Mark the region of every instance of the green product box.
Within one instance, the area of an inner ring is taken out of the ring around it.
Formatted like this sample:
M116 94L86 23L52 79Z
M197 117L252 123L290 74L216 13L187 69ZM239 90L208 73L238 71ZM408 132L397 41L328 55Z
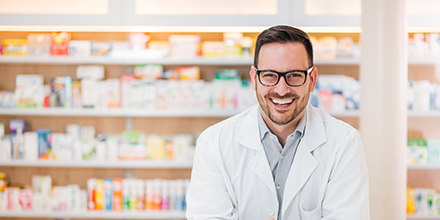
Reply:
M428 164L440 164L440 140L427 140L428 156Z

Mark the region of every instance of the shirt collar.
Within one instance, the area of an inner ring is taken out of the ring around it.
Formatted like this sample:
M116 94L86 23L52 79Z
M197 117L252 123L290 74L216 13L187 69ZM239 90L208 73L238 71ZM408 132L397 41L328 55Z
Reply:
M262 117L262 114L259 107L258 110L258 122L260 134L260 140L263 140L265 137L267 133L271 133L267 126ZM293 135L297 132L299 132L301 139L304 135L305 127L306 127L307 117L307 109L299 122L297 127L293 133L289 135L289 137Z

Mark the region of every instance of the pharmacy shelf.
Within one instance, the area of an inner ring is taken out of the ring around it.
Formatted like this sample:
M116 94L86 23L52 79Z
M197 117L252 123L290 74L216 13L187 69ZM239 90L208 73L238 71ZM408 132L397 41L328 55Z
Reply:
M69 212L38 212L30 211L28 212L23 211L19 212L0 212L0 217L10 217L33 218L69 218L92 219L185 219L185 212L169 211L165 211L149 212L145 211L127 212L116 212L94 211L67 213Z
M20 56L0 56L0 63L19 63L42 64L91 64L124 65L149 64L176 65L218 65L222 66L239 65L253 65L253 57L220 58L208 58L204 57L194 58L122 58L100 57L72 57L66 56L42 57ZM339 58L337 59L315 59L315 65L360 65L360 58ZM408 61L409 65L433 65L440 64L440 58L431 58L429 59L409 59Z
M121 58L99 57L95 57L81 58L65 56L55 57L29 57L25 56L21 57L17 56L4 56L0 58L0 63L19 63L42 64L97 64L120 65L152 64L173 65L252 65L253 61L252 58L203 58L205 57L197 58L149 58L141 59Z
M90 116L113 117L229 117L239 113L244 110L175 110L169 109L161 110L157 109L153 110L141 109L75 109L53 108L48 108L34 109L31 108L27 109L0 109L0 115L21 115L44 116ZM328 113L336 117L359 117L361 113L357 110L352 111L329 111Z
M0 115L21 115L44 116L73 116L116 117L228 117L239 113L243 110L201 110L185 109L187 110L179 109L91 109L83 108L75 109L53 108L42 108L34 109L31 108L27 109L0 109Z
M407 215L407 220L440 220L440 216L423 216L411 215Z
M360 111L358 110L352 110L348 111L327 111L329 114L335 117L359 117L360 115Z
M17 109L0 109L0 115L20 115L43 116L77 116L84 117L82 116L101 117L229 117L241 112L246 109L238 110L231 109L229 110L205 110L197 109L199 110L187 109L94 109L80 108L76 109L54 108L39 108ZM360 110L353 110L351 111L328 111L329 114L335 117L360 117ZM440 111L416 112L408 111L408 117L440 117Z
M423 165L417 164L410 164L412 165L407 165L407 169L410 170L434 170L439 169L440 171L440 164L427 164Z
M422 112L408 111L408 116L411 117L440 117L440 111L430 111Z
M26 161L16 160L14 161L1 161L0 166L26 167L60 167L83 168L143 168L166 169L188 169L192 168L192 161L155 161L151 160L133 161L78 161L52 161L48 160L30 161Z

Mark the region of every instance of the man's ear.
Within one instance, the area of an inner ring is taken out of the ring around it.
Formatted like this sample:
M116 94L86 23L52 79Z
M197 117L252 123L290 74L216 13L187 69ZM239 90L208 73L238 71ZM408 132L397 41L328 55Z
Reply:
M310 87L310 92L313 92L315 88L318 74L318 71L316 66L314 66L312 72L310 74L310 84L311 82Z
M255 67L253 66L251 66L251 69L249 74L250 74L251 85L252 85L253 90L256 90L255 85L256 87L256 74Z

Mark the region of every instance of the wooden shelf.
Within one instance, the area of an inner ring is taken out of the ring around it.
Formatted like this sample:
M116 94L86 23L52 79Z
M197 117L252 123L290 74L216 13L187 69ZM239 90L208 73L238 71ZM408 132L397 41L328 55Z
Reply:
M33 218L70 218L93 219L185 219L185 213L176 211L164 211L150 212L144 211L122 212L91 211L75 212L70 213L68 212L38 212L30 211L28 212L22 211L20 212L0 212L0 217L10 217Z
M1 161L0 166L26 167L54 167L89 168L143 168L166 169L188 169L192 168L192 161L155 161L151 160L133 161L66 161L53 161L49 160L29 161L14 160L12 161Z

